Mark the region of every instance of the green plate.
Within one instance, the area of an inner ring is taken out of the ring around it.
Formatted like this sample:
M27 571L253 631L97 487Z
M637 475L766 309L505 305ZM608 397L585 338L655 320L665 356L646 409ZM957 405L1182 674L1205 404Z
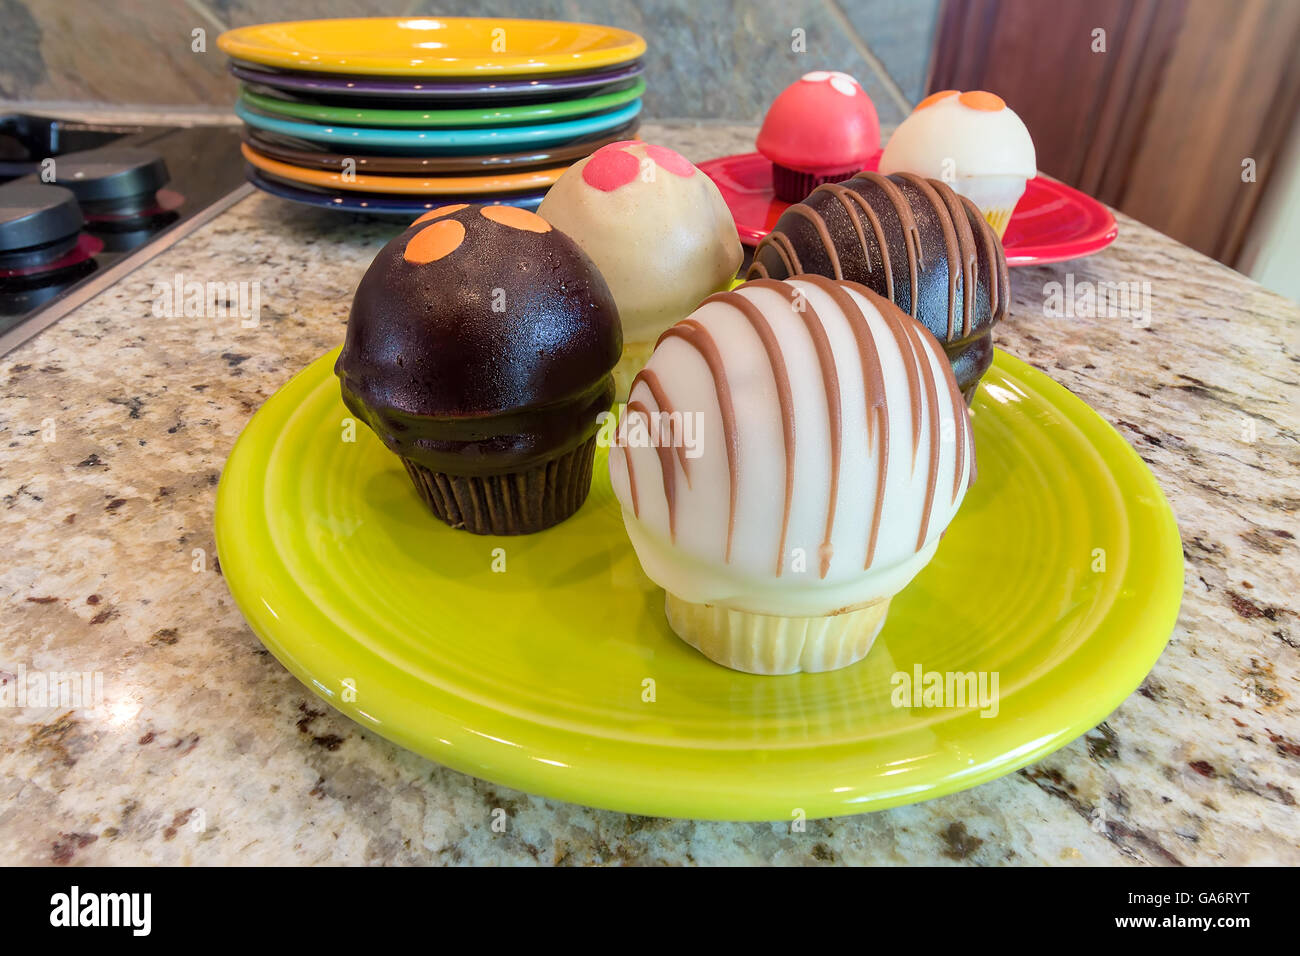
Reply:
M865 661L837 672L762 678L723 669L678 640L665 622L662 595L638 568L599 452L591 497L572 519L541 534L519 538L482 538L447 528L424 510L397 459L359 422L350 442L331 352L297 375L256 413L231 453L218 490L215 538L230 591L260 639L302 683L365 728L452 768L533 793L623 812L695 818L784 820L860 812L919 801L989 781L1043 757L1099 723L1139 685L1165 646L1175 622L1183 588L1182 553L1174 516L1151 473L1124 440L1080 400L1026 364L999 352L973 404L980 475L932 562L893 603L885 628ZM921 671L998 674L998 708L894 706L895 674L912 674Z
M426 110L367 108L326 105L280 99L260 94L241 84L241 101L268 114L328 124L420 128L489 126L533 123L578 117L620 108L637 100L646 90L645 80L638 77L633 85L625 89L594 96L564 99L539 103L502 105L490 108L430 109Z

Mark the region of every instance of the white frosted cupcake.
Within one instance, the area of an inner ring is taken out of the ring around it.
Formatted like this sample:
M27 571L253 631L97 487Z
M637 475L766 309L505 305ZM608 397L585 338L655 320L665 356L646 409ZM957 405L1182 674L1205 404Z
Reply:
M974 203L1001 238L1028 180L1037 174L1036 155L1032 139L1022 120L997 96L989 92L945 90L924 98L893 134L880 157L879 170L884 175L907 171L943 181Z
M614 142L572 165L548 191L537 213L575 241L594 262L607 283L617 305L623 329L624 354L615 370L617 398L625 400L632 376L644 364L661 332L687 315L706 295L729 287L744 256L735 223L715 183L695 166L672 149L639 141Z
M805 275L787 282L763 279L709 297L686 319L666 331L632 386L624 441L609 457L611 476L630 538L646 575L665 589L668 621L681 638L724 666L763 675L832 670L864 658L885 620L890 600L929 562L975 475L974 448L966 407L944 353L932 335L892 303L856 283Z

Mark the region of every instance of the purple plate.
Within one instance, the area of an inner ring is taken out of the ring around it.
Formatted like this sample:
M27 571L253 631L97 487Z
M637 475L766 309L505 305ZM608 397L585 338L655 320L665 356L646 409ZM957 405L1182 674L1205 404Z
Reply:
M382 99L396 97L441 102L490 99L504 103L557 97L579 92L584 93L633 79L644 73L644 65L639 61L604 70L563 75L548 75L533 79L482 80L394 79L360 76L343 76L274 70L232 60L229 71L241 80L288 92L316 96L344 96Z
M488 205L500 204L535 210L541 202L546 190L497 196L489 194L470 196L403 197L390 195L315 189L288 183L265 174L246 164L245 171L247 179L257 188L272 195L295 202L317 207L359 213L416 217L426 211L445 205L460 203Z

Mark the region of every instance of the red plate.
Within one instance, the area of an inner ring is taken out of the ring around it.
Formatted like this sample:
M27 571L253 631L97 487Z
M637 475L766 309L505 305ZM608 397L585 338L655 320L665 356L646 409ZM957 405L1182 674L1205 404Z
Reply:
M1060 182L1040 175L1029 181L1002 239L1009 266L1017 266L1058 262L1091 254L1109 245L1119 234L1113 214L1098 201ZM770 231L789 204L773 197L771 162L760 154L752 153L709 160L698 165L716 183L734 218L742 242L754 246ZM864 167L869 170L877 169L879 152Z

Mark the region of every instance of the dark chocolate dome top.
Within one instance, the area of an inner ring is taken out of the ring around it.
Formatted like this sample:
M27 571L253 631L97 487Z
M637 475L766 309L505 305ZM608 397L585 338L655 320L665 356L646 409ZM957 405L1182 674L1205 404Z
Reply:
M889 176L863 171L844 183L819 185L804 201L790 206L757 248L747 277L784 279L803 273L858 282L884 296L921 322L943 344L963 393L970 399L977 382L992 361L991 327L1006 316L1010 299L1009 275L1001 242L975 206L944 183L905 172Z
M608 376L622 352L622 337L617 308L599 271L576 243L535 214L514 207L457 204L432 210L382 249L362 278L353 300L345 342L336 367L345 390L371 408L441 419L497 415L555 404L585 392Z
M456 204L428 212L378 253L355 292L343 349L336 364L345 404L368 424L389 449L408 461L432 470L457 476L507 474L543 465L588 440L598 429L598 414L609 409L614 397L612 371L622 352L622 333L616 306L600 272L574 241L533 213L512 207Z

